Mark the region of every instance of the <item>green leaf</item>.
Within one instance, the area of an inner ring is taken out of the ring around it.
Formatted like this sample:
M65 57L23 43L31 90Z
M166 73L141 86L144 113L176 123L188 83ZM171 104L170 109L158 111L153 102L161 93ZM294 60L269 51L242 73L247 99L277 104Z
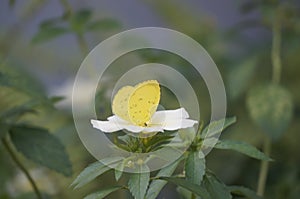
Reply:
M8 133L9 127L8 125L0 120L0 140L2 138Z
M90 165L83 170L76 178L71 185L72 186L74 186L74 190L75 189L79 188L85 185L97 177L101 175L107 171L111 169L111 167L112 167L119 163L123 158L119 157L110 157L112 158L107 158L100 161L98 161Z
M9 6L12 7L15 5L16 1L17 0L9 0Z
M67 153L64 146L57 137L51 134L45 129L40 128L36 127L23 125L24 126L14 126L10 129L9 133L12 141L18 151L22 153L24 156L33 161L68 176L72 175L72 166Z
M194 193L199 196L203 199L209 199L210 197L208 192L202 187L198 185L192 183L186 180L181 178L169 177L160 177L159 179L165 180L178 186L180 186Z
M146 194L146 198L149 199L156 199L159 193L165 185L168 182L161 180L158 179L158 180L154 179L150 184ZM170 177L173 173L183 158L179 158L179 159L169 165L168 166L161 169L156 176L157 177L162 177L162 176L166 177Z
M105 197L111 193L118 190L124 188L121 186L115 186L107 188L106 188L99 191L91 194L83 198L86 199L101 199Z
M149 168L145 165L141 165L139 168L139 173L132 173L128 182L128 187L135 199L144 199L145 194L149 183L150 177L150 173Z
M114 172L115 170L115 178L117 182L121 177L123 173L124 167L127 160L125 159L122 161L116 166Z
M41 27L40 26L39 32L32 38L32 42L35 44L49 41L60 36L65 34L69 32L69 30L67 28L55 26L48 26L43 28Z
M66 98L63 96L54 96L49 99L53 104L55 104L64 100Z
M230 117L228 118L222 119L215 121L212 122L205 127L202 132L201 135L202 138L208 137L212 137L220 133L225 129L231 125L236 122L236 117Z
M189 153L185 163L185 172L187 180L195 184L201 185L202 180L205 173L205 161L204 156L201 151L191 151Z
M122 26L121 25L117 20L111 19L102 19L95 21L88 24L87 26L87 30L94 31L99 31L97 30L104 31L118 29Z
M262 197L258 196L254 191L248 188L240 186L229 186L227 187L229 191L233 194L237 196L242 196L246 197L250 199L262 199Z
M213 173L209 172L207 172L203 180L203 185L210 195L212 199L231 199L232 197L230 193L225 184L218 179Z
M252 57L247 59L239 65L235 67L229 71L227 81L227 85L229 97L231 99L235 99L239 97L247 88L254 74L257 63L257 59L256 57Z
M76 32L81 34L86 30L84 30L87 23L88 23L92 16L92 14L91 10L83 9L78 11L70 18L70 21L71 29Z
M29 101L25 103L14 107L4 111L3 110L1 114L0 112L0 119L6 120L11 119L17 119L21 116L27 113L36 113L36 112L33 108L39 104L39 102L34 100L29 100Z
M270 137L275 140L281 137L282 133L286 130L292 118L293 106L291 95L286 89L278 85L272 84L268 84L270 85L265 85L256 87L251 89L247 97L247 104L248 110L253 121Z
M238 152L242 153L250 157L261 160L271 161L272 159L263 153L253 146L247 143L239 141L229 140L219 140L219 141L214 147L218 149L221 149L234 150Z

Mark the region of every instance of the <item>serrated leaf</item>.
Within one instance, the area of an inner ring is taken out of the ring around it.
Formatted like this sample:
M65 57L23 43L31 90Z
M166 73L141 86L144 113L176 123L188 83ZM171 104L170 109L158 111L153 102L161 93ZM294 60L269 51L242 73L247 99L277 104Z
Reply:
M288 126L292 117L293 108L293 104L292 102L290 93L284 88L278 85L272 84L268 84L270 85L265 85L256 87L251 89L247 97L247 107L251 117L254 122L269 136L273 139L278 139L286 129Z
M90 165L83 170L76 178L71 185L72 187L73 185L75 190L76 189L81 187L92 181L92 180L101 175L107 171L111 169L111 167L112 167L119 163L123 158L121 157L112 157L110 158L106 158L100 161L98 161Z
M149 168L145 165L141 165L139 169L139 172L141 173L132 173L128 182L128 187L135 199L144 199L146 192L150 179L150 173Z
M254 74L257 61L256 56L255 58L251 57L251 58L244 61L244 62L230 70L228 74L227 83L228 92L230 100L231 99L235 99L239 97L247 88Z
M83 198L86 199L102 199L113 192L123 188L122 186L114 186L112 187L106 188L99 191L91 194Z
M191 151L189 153L185 163L185 172L187 180L195 184L201 185L202 180L205 173L205 162L204 155L200 155L199 153L203 153L200 151Z
M262 197L258 196L254 191L248 188L240 186L229 186L227 187L230 192L235 195L239 196L243 196L248 198L249 199L262 199Z
M35 44L49 41L60 36L65 34L69 32L69 30L67 28L55 26L48 26L50 27L40 28L37 34L32 38L32 42Z
M202 132L201 135L202 138L208 137L212 137L215 136L220 133L225 129L231 125L236 122L236 117L227 117L229 118L222 119L215 121L212 122L205 127Z
M209 172L207 172L204 177L203 180L203 185L210 195L211 198L214 199L231 199L232 197L230 193L225 184L218 179L213 173Z
M159 180L153 180L150 184L146 194L146 198L149 199L156 199L156 198L160 192L167 182L162 180L161 180L157 179ZM156 178L158 177L162 177L162 176L166 177L170 177L173 173L183 158L179 158L179 159L172 163L168 166L161 169L156 176Z
M214 147L214 148L221 149L233 150L244 154L250 157L261 160L271 161L272 159L263 153L253 146L247 143L239 141L229 140L219 140L219 141Z
M94 31L100 30L104 31L118 29L121 27L121 24L117 21L113 19L102 19L95 21L87 25L87 30Z
M12 142L18 151L22 153L26 157L31 160L42 165L68 176L72 175L72 166L67 153L64 146L57 137L51 134L45 129L40 128L31 126L27 126L23 125L24 126L13 126L9 132Z
M169 177L160 177L159 179L165 180L178 186L180 186L194 193L199 196L203 199L209 199L210 197L209 193L202 187L198 185L192 183L186 180L181 178Z

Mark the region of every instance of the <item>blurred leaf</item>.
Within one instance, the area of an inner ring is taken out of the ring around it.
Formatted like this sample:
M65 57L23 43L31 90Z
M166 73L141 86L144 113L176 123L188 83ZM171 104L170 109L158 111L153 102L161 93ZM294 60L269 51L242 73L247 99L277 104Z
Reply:
M203 177L205 173L205 160L204 156L201 151L191 151L189 153L185 163L185 172L187 180L193 183L193 184L197 184L200 185L202 181Z
M27 113L36 113L36 112L33 108L39 104L37 101L31 100L23 104L19 105L16 106L7 110L3 111L0 114L0 119L6 120L10 119L16 120L21 116Z
M258 126L262 128L264 132L274 140L278 139L286 129L291 121L293 109L293 105L290 93L284 88L278 85L272 84L268 84L270 85L265 85L256 87L251 89L247 97L247 104L248 110L252 119Z
M69 30L67 28L55 26L51 26L43 28L41 26L37 34L32 38L32 42L35 44L49 41L60 36L65 34L69 32Z
M225 184L218 179L213 173L209 172L207 172L203 180L203 185L210 195L211 197L211 199L231 199L232 197L230 193Z
M52 18L42 21L43 22L39 25L41 29L45 29L50 28L57 26L59 22L62 22L62 18L60 17L55 17L57 18Z
M138 173L132 173L128 182L128 187L135 199L144 199L144 197L146 193L147 188L149 184L150 177L150 173L149 168L145 165L140 165L138 169Z
M227 83L229 98L233 100L237 98L246 90L249 85L251 79L253 78L257 62L257 58L255 57L251 57L251 58L244 61L239 65L231 69L228 74Z
M9 0L9 6L12 7L15 5L16 1L17 0Z
M75 13L74 14L70 19L70 25L72 30L80 34L84 32L86 30L84 30L87 24L91 18L92 17L92 13L91 10L83 9L84 10L80 10Z
M88 24L87 26L87 30L94 31L98 31L98 30L102 31L113 30L121 28L121 24L116 20L112 19L102 19L95 21Z
M63 96L54 96L49 99L53 104L55 104L59 102L64 100L66 98Z
M250 12L255 11L253 10L258 9L259 5L259 1L255 0L249 0L251 1L247 1L241 5L240 10L243 14L248 14Z
M227 187L230 192L235 195L240 196L244 196L248 198L249 199L262 199L262 197L258 196L254 191L248 188L240 186L229 186Z
M118 190L124 188L121 186L115 186L107 188L106 188L99 191L91 194L83 198L86 199L101 199L105 197L111 193Z
M21 152L24 156L33 161L68 176L72 175L72 166L67 153L64 146L60 141L60 140L51 134L45 129L40 128L31 126L27 126L23 125L24 126L13 126L9 132L13 143L19 152Z
M167 182L162 180L153 180L150 184L146 194L146 198L149 199L156 199L158 195L164 186L165 186ZM156 176L157 177L163 177L161 176L169 177L171 176L183 158L179 158L179 159L169 165L168 166L161 169Z
M212 137L220 133L224 130L231 125L236 122L236 117L227 117L229 118L222 119L215 121L212 122L206 126L203 130L201 134L201 137L204 138L208 136L208 137ZM207 134L208 132L209 129L209 134Z
M214 147L214 148L221 149L234 150L238 152L242 153L250 157L261 160L271 161L272 159L257 149L253 146L247 143L239 141L229 140L219 140L219 141Z
M2 138L8 133L9 127L8 125L0 120L0 140Z
M111 158L106 158L96 162L90 165L83 170L76 178L72 183L71 186L74 186L74 190L75 189L79 188L85 185L97 177L101 175L107 171L111 169L111 167L112 167L119 163L123 158L121 157L109 157Z
M159 179L165 180L178 186L180 186L194 193L199 196L203 199L207 199L210 198L209 195L209 193L202 187L198 185L192 183L184 179L172 177L160 177Z

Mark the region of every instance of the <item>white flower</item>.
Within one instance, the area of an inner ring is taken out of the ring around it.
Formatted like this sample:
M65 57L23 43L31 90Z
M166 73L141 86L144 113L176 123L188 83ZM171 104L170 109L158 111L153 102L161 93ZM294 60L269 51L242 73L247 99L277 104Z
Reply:
M186 128L193 127L193 125L197 123L197 121L189 119L188 120L189 116L187 112L184 108L178 108L180 109L172 110L156 111L152 116L149 122L145 126L141 126L137 125L130 121L125 120L115 115L108 117L106 121L95 120L91 120L93 127L107 133L118 131L124 129L134 133L145 132L145 133L152 132L162 132L165 130L171 131Z

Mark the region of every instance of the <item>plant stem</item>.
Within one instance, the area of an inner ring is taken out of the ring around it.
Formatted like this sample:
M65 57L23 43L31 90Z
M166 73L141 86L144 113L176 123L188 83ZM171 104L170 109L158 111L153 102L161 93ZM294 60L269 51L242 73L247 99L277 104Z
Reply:
M192 192L191 199L196 199L196 195L193 193Z
M281 43L281 28L280 13L280 9L277 9L276 17L273 22L273 26L272 28L273 34L272 43L271 58L273 70L272 78L272 82L276 84L280 83L281 69L282 68L280 55ZM257 193L259 196L263 196L264 194L267 177L268 173L269 163L268 161L262 161L261 164L260 172L258 182ZM263 151L267 156L270 156L271 152L271 142L270 138L266 137L264 142Z
M2 142L7 151L11 157L12 159L20 169L25 175L29 181L38 199L42 199L42 196L36 184L31 176L29 172L22 163L21 160L18 159L17 155L14 150L10 143L8 136L2 138Z
M83 35L81 34L77 34L77 39L79 46L79 47L81 51L84 55L88 54L88 46L86 40L85 40Z
M257 193L259 196L263 196L264 194L265 188L267 177L269 165L269 161L262 161L261 164L259 176L257 191ZM271 141L267 136L265 139L263 151L267 156L269 156L271 152Z
M276 17L273 23L272 32L273 30L272 48L271 57L273 69L272 80L275 83L279 83L280 79L282 65L281 64L280 50L281 46L281 27L280 18L278 17ZM280 15L279 11L276 15L276 16L280 16Z
M74 33L76 34L77 41L80 49L83 55L86 55L88 52L88 45L85 39L84 38L83 34L78 33ZM70 16L74 13L73 12L72 8L69 2L67 1L69 0L60 0L60 2L64 9L67 16L67 18L72 17Z

